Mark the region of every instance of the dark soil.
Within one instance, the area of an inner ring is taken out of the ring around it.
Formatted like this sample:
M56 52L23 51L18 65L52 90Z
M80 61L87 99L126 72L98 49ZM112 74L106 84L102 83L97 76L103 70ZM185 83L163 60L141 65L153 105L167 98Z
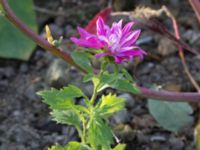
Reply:
M36 95L36 92L53 86L59 88L69 83L78 84L89 96L91 93L91 85L85 85L80 83L81 79L81 74L73 68L53 56L49 53L37 47L29 61L25 62L14 60L8 60L0 59L0 150L38 150L47 149L49 146L57 143L63 145L72 140L79 140L75 129L71 127L57 124L51 120L48 107L42 103L41 98ZM116 134L123 142L127 143L127 150L195 150L193 134L193 130L199 118L199 106L191 104L194 109L193 115L195 119L194 123L190 125L178 133L169 132L160 127L149 113L146 104L146 99L132 95L118 93L120 95L128 98L127 105L127 111L117 115L113 119L115 123L114 129ZM142 62L137 65L130 63L125 65L135 78L139 84L150 88L151 84L159 85L168 90L183 91L195 91L195 89L187 77L182 66L176 47L171 42L160 42L165 38L161 36L144 29L141 38L142 42L141 47L151 54L145 58ZM76 25L85 26L93 16L107 5L107 0L101 0L96 1L88 0L76 0L72 1L68 0L51 0L45 1L35 0L35 6L37 14L37 18L40 34L44 34L44 25L49 24L55 38L63 35L65 39L62 48L68 51L72 51L73 46L68 38L76 33ZM169 0L162 3L156 0L140 1L124 1L116 0L113 5L114 9L119 11L126 10L124 11L132 10L137 6L149 6L157 9L165 4L175 15L180 26L181 35L184 40L198 50L200 45L199 39L200 31L199 24L195 17L194 13L187 1L181 1ZM194 55L186 51L186 60L190 70L196 81L200 84L200 57ZM168 29L172 31L171 21L162 15L163 22L170 28ZM41 12L40 8L43 8L48 11ZM162 50L159 50L159 46L166 47ZM150 40L145 41L148 37Z

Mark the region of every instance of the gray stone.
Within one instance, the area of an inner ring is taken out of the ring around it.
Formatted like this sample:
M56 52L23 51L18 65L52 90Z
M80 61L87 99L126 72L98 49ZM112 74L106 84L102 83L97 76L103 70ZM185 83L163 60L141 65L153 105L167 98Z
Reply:
M180 139L174 137L170 137L169 142L171 146L171 150L182 150L183 149L185 145L183 141Z
M125 98L126 100L126 108L130 109L134 107L135 103L135 101L133 97L132 98L131 94L125 93L118 96L121 98Z
M60 59L54 59L47 71L46 77L46 81L49 85L54 87L56 88L60 88L67 85L69 82L69 69L67 63L66 63Z
M152 135L150 139L153 143L155 141L159 142L163 142L166 141L166 137L165 137L161 135L153 135L153 137Z
M112 118L115 124L124 124L130 121L130 117L129 113L125 110L120 110L122 111L117 112Z
M29 72L28 71L28 65L25 63L24 63L20 65L20 70L19 68L20 72L25 73Z

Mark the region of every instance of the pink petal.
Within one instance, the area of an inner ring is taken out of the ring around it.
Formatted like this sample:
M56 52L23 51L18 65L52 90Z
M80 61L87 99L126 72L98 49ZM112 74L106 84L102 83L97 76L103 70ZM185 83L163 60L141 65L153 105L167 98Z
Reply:
M74 42L76 45L85 47L90 48L94 48L98 49L102 47L102 44L100 43L99 42L97 39L93 38L90 38L89 40L74 38L76 37L71 37L73 38L70 38L72 42Z
M114 22L112 25L111 29L109 30L111 30L111 34L116 33L122 32L121 31L122 25L122 21L121 19L118 23Z
M123 35L127 34L130 30L132 27L134 23L132 22L130 22L126 24L122 30Z
M125 46L131 46L133 43L134 45L137 40L140 34L141 30L136 30L132 32L130 32L130 34L126 37L123 38L125 39L122 39L121 43L120 43L122 47Z
M78 31L80 35L81 38L86 38L92 36L94 36L88 32L84 29L80 27L78 27Z
M106 26L103 19L100 17L98 17L98 19L96 23L97 33L97 35L106 35L106 30L105 27L106 29L105 25Z
M124 51L118 54L117 55L117 56L124 57L140 57L146 54L142 49L138 49L140 50L132 50Z
M119 64L121 64L123 62L123 58L121 57L115 56L114 58L116 63Z

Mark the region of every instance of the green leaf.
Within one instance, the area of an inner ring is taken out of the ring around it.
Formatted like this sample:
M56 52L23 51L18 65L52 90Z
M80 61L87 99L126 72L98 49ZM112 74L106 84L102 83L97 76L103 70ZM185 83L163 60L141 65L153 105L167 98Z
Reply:
M124 76L120 74L112 74L104 73L101 78L102 79L100 79L102 83L109 85L111 87L122 91L134 93L135 94L140 92L139 90L134 84L127 80L122 78Z
M36 46L37 45L33 42L11 24L5 17L1 16L0 17L0 34L1 32L0 41L0 57L7 58L12 58L17 59L28 60L30 57L33 51ZM17 16L27 25L33 30L36 32L37 30L37 25L36 20L35 13L33 10L33 1L31 0L18 0L17 2L14 0L9 0L9 3L11 7Z
M103 95L101 99L101 103L99 107L100 113L100 115L106 117L106 116L108 117L112 115L114 113L123 109L124 109L125 101L127 101L123 98L116 97L116 95L109 94L106 96Z
M111 150L124 150L126 146L125 144L119 144L114 148Z
M79 116L76 112L76 111L72 109L66 110L56 110L54 109L51 113L52 116L54 121L56 121L58 123L64 124L73 125L78 129L80 129L81 121L80 117Z
M170 131L177 132L184 127L189 124L192 123L193 119L190 115L193 111L189 104L182 102L174 102L158 101L150 99L149 101L148 99L148 106L149 110L152 115L161 126L166 129Z
M67 147L68 148L64 150L91 150L90 147L84 144L83 144L76 142L70 142Z
M128 82L130 81L120 79L118 80L117 80L113 83L112 87L122 91L134 93L133 94L139 93L140 92L138 88L134 85L133 84L133 83Z
M90 74L85 75L83 79L83 82L88 82L92 80L94 76L94 74L92 73L88 73Z
M51 106L50 107L50 108L55 109L62 109L60 110L72 108L74 106L74 102L73 99L75 98L84 96L84 95L80 89L75 86L71 85L67 86L69 87L64 87L64 88L59 90L55 89L48 90L46 91L42 91L37 94L41 96L42 96L44 102Z
M122 72L126 79L127 79L132 82L134 82L132 77L126 69L122 68Z
M99 149L110 150L110 146L113 142L112 130L111 129L102 119L96 117L95 119L94 117L89 127L88 135L87 140L90 145L91 145L92 149L99 148Z
M74 51L73 53L72 51L72 57L76 64L80 66L81 68L86 70L88 72L93 72L93 68L92 67L89 58L88 60L89 55L87 53L83 52Z

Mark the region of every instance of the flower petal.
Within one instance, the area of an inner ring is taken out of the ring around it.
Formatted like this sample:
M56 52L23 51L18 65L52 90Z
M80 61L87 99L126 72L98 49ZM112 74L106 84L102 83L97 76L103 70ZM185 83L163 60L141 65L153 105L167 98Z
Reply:
M76 45L85 47L90 48L96 48L97 49L102 48L103 45L97 40L99 39L93 38L92 38L86 40L84 39L80 39L73 37L72 36L71 41L75 43Z
M140 34L141 30L136 30L134 30L136 31L130 32L131 33L127 36L122 38L124 38L121 42L121 44L120 42L121 47L127 46L131 46L131 45L135 44L136 40L137 40Z
M104 35L105 37L106 33L106 30L107 26L105 25L104 21L100 16L97 20L96 24L97 34L98 35Z
M127 23L123 28L122 31L123 35L125 35L129 32L132 27L134 23L132 22Z
M81 38L85 38L93 36L93 35L88 32L84 29L80 27L78 27L78 31L80 35Z

